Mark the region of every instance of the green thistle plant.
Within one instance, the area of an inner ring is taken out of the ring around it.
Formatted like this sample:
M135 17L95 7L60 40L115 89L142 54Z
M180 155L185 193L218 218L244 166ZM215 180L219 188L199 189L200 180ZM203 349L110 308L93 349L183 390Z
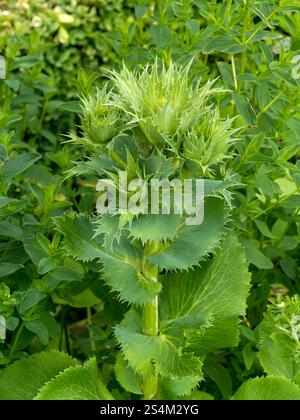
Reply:
M114 106L109 104L110 92L107 92L107 85L103 89L97 90L95 96L82 97L81 103L82 103L81 127L82 131L82 137L80 138L76 136L71 137L74 141L93 148L98 147L106 143L116 135L122 128L120 124L121 118L119 110Z
M64 236L64 247L71 256L84 261L100 261L102 265L102 277L112 290L118 293L120 299L131 304L131 308L121 323L114 330L121 349L116 366L116 375L121 385L129 391L141 394L147 399L188 395L203 377L201 369L206 353L237 344L239 316L244 314L250 279L243 250L234 235L224 232L228 211L222 195L230 183L223 179L205 180L205 217L202 224L190 226L185 223L186 214L139 214L105 215L94 217L72 215L56 219L57 228ZM212 88L213 82L202 85L189 83L189 66L183 67L172 64L167 68L156 63L133 73L124 66L120 72L110 72L112 90L98 92L95 99L83 100L83 140L104 145L89 161L78 163L72 174L93 172L116 181L121 171L141 176L146 180L152 179L197 177L227 157L231 140L230 120L221 120L211 100L218 90ZM191 162L196 163L195 169L191 170Z

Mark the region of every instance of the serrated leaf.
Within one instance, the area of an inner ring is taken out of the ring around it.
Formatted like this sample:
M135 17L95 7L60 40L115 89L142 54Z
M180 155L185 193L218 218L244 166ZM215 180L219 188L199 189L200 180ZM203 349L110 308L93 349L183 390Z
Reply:
M204 354L225 347L237 345L239 317L245 313L247 297L250 285L250 277L244 251L235 236L228 236L221 245L212 260L207 262L202 268L198 268L192 272L179 274L167 274L162 280L163 290L160 296L162 319L174 319L177 324L179 318L201 313L211 317L211 323L203 330L203 334L199 335L193 334L189 336L189 345L196 354Z
M263 377L259 378L251 379L245 382L237 391L232 398L232 400L300 400L300 387L285 378L279 377L271 377Z
M143 304L153 299L155 295L159 293L161 287L160 283L150 281L143 276L142 271L142 267L139 266L139 258L135 250L129 242L125 240L115 246L111 254L102 246L103 239L99 236L94 237L93 223L87 216L79 215L73 219L67 216L56 219L56 224L60 232L64 234L64 246L68 253L78 259L88 261L98 259L103 265L104 280L109 284L113 291L118 292L121 299L136 304Z
M54 377L60 372L69 367L76 365L76 361L66 354L54 351L36 354L20 360L14 363L3 371L0 375L0 400L29 400L33 399L43 385Z
M188 376L201 380L201 370L202 360L205 354L223 347L230 347L237 344L239 317L245 313L247 295L249 290L250 278L243 249L235 237L228 236L212 260L207 262L202 269L198 269L187 274L167 274L160 277L164 289L159 296L159 335L155 337L144 335L142 331L142 322L140 314L133 309L129 311L124 320L116 327L115 332L118 341L121 345L123 353L133 369L141 375L148 375L154 362L157 371L163 378L182 379Z
M34 399L37 400L112 400L113 398L100 379L98 373L96 359L94 358L86 362L84 366L77 366L69 368L62 372L56 377L46 384L39 392Z
M66 215L55 219L55 223L58 231L64 235L64 242L63 244L68 253L72 256L83 261L90 261L101 257L104 253L101 248L101 243L100 238L94 238L93 240L94 232L93 225L90 218L84 215L79 215L75 217L71 217Z
M160 381L160 388L162 389L162 393L163 399L177 399L181 396L186 398L191 399L191 391L196 387L199 382L199 374L194 376L187 376L179 379L173 380L175 379L169 379L165 378Z
M155 215L148 214L150 215L141 215L137 218L133 220L131 226L130 231L130 235L135 239L140 239L144 243L148 241L154 242L165 241L168 239L172 240L176 233L176 232L180 225L181 221L181 217L176 214L159 214Z
M128 363L123 357L120 352L117 357L117 362L116 360L115 369L116 377L121 386L127 391L136 394L142 394L141 383L141 379L128 364Z
M157 265L160 269L171 270L186 270L199 263L207 254L213 250L221 239L223 234L224 218L224 201L216 198L207 198L205 203L204 216L204 220L202 224L198 225L188 225L184 224L177 234L173 241L168 241L157 254L149 257L149 262L153 265Z
M185 339L182 337L167 335L161 332L159 336L152 336L144 335L142 331L142 317L136 310L132 309L126 314L124 319L115 329L115 334L118 341L121 345L123 353L133 369L139 374L143 376L151 374L152 368L152 362L154 362L157 373L164 377L176 379L191 375L198 376L199 381L201 378L201 367L202 363L200 359L193 356L192 352L185 352L183 348ZM205 326L205 320L201 323Z

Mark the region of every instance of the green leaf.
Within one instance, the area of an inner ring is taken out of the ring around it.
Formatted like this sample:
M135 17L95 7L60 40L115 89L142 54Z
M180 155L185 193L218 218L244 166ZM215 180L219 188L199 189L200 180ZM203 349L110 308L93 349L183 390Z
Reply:
M82 274L68 267L63 266L59 266L51 270L48 274L51 278L53 278L58 281L66 281L70 282L73 281L77 281L77 282L82 280Z
M268 374L276 376L282 376L288 379L293 380L297 373L300 372L300 363L297 364L295 346L292 340L288 338L285 334L278 332L271 334L269 338L266 337L260 344L258 356L260 362L263 367L264 371Z
M229 399L229 398L232 394L232 380L229 371L225 367L220 364L213 362L211 363L206 363L204 367L204 372L209 378L213 380L219 389L224 399Z
M206 392L194 390L191 394L186 397L186 396L181 399L196 400L214 400L214 397L210 394ZM182 398L178 398L179 400Z
M0 265L0 277L8 276L9 275L14 273L24 267L22 264L17 264L5 262L1 262Z
M23 234L22 230L20 227L10 223L7 221L2 221L4 222L0 222L0 235L18 240L22 240Z
M201 335L193 334L188 337L188 345L195 353L200 355L217 350L224 347L232 347L238 343L238 326L240 316L245 314L247 298L250 286L250 276L244 250L235 236L228 236L217 251L215 256L202 267L188 273L165 275L163 281L163 291L160 296L161 302L161 311L163 319L175 319L183 317L185 313L189 315L201 313L211 317L210 325L202 331Z
M198 264L210 252L215 248L221 239L223 234L224 218L224 204L222 200L215 198L207 198L205 203L204 216L204 220L202 224L198 225L188 225L184 224L179 230L173 241L169 241L163 246L157 254L149 257L150 264L157 266L161 269L170 270L186 270Z
M42 300L46 298L47 295L44 293L42 293L35 289L34 287L30 287L25 293L20 305L19 309L21 314L25 313L27 310L31 308Z
M273 268L273 264L271 260L267 257L259 250L248 240L244 238L240 238L242 242L245 247L246 253L247 258L252 264L261 269L269 269Z
M208 54L214 52L221 52L234 54L242 52L246 49L246 47L240 44L233 38L229 36L214 36L206 46L203 52L207 53Z
M232 93L232 96L238 111L241 115L246 121L249 125L254 125L256 121L256 115L247 97L241 94L236 93Z
M39 392L34 399L37 400L112 400L113 398L100 379L98 373L96 359L94 358L86 362L84 366L77 366L68 368L45 385Z
M223 81L228 88L234 90L234 82L232 74L232 67L227 63L220 62L218 63L217 64L219 69L222 76Z
M113 290L119 293L120 299L128 301L135 304L142 304L147 302L154 298L159 292L161 287L160 283L150 281L143 276L142 271L142 267L138 260L139 257L132 246L126 241L115 246L113 253L109 253L102 245L100 236L96 236L93 240L94 234L93 225L90 219L85 216L81 215L73 219L67 216L62 217L55 220L59 231L65 235L63 244L68 253L74 257L81 260L88 261L98 258L103 265L104 280L108 283Z
M267 225L264 221L260 220L255 220L255 224L256 224L260 232L265 236L273 239L274 237Z
M160 388L162 389L163 399L177 399L184 396L189 399L191 398L191 392L197 385L199 381L199 375L192 375L190 376L183 377L179 379L171 379L165 378L160 381Z
M141 383L141 379L128 364L128 362L124 359L120 353L117 355L117 360L115 365L115 369L116 377L121 386L127 391L136 394L142 394Z
M148 241L158 242L161 241L172 240L174 237L179 226L181 221L181 217L175 214L171 214L167 215L163 214L152 215L141 215L136 219L133 220L131 225L130 232L134 239L140 239L144 243Z
M159 336L152 336L144 335L142 331L142 317L136 310L132 309L126 314L124 319L115 329L115 335L122 348L123 354L135 372L142 376L146 376L150 374L152 370L152 362L154 362L156 370L162 377L176 379L191 375L198 376L198 380L202 378L201 371L202 361L198 358L194 357L192 353L184 350L185 337L175 332L176 336L171 333L166 334L162 330ZM198 325L205 325L206 320L198 320Z
M45 257L41 259L38 266L38 273L43 275L44 274L45 274L54 268L56 264L51 258Z
M202 269L198 269L190 273L176 274L170 273L161 277L163 288L159 298L159 336L152 337L143 334L141 316L139 312L133 309L128 312L124 320L115 329L116 338L121 345L123 354L133 369L140 375L146 375L151 372L153 360L157 371L162 377L176 380L191 377L201 379L201 371L202 359L206 353L225 347L230 347L237 344L239 317L245 313L247 295L249 290L250 278L244 252L235 237L228 237L211 261L207 262Z
M255 359L255 353L252 348L252 347L249 343L244 346L243 351L242 353L244 362L247 370L249 370L252 366Z
M150 301L161 291L161 284L158 282L154 282L146 278L142 273L142 267L136 266L136 261L124 257L124 260L113 258L110 256L103 256L101 259L103 266L104 281L110 286L112 290L118 292L121 300L124 300L139 305Z
M44 324L41 320L31 320L33 321L28 321L24 322L24 325L26 329L32 332L37 335L42 344L46 345L47 343L48 345L49 337L48 330Z
M84 215L80 215L73 217L66 215L60 218L55 218L55 223L58 231L64 235L64 240L63 245L66 249L67 253L79 260L86 261L90 261L105 255L101 248L100 238L93 239L94 233L93 225L90 218Z
M0 181L4 181L9 180L14 177L25 171L37 161L41 158L40 154L36 153L27 153L11 158L0 170Z
M0 400L29 400L33 399L43 385L48 381L55 377L58 373L71 366L76 366L76 361L66 354L54 351L36 354L20 360L14 363L3 371L0 375Z
M300 365L299 352L300 348L298 336L299 324L300 300L295 296L291 298L287 298L279 304L275 302L270 304L266 314L262 322L257 329L259 351L258 356L260 362L265 372L270 375L278 376L282 376L293 381L300 372Z
M293 383L287 379L280 377L263 377L259 378L251 379L245 382L237 391L232 398L232 400L300 400L300 387Z
M57 108L63 111L65 111L73 113L80 113L81 111L81 106L80 101L70 101L66 102L62 102L59 104L58 104Z

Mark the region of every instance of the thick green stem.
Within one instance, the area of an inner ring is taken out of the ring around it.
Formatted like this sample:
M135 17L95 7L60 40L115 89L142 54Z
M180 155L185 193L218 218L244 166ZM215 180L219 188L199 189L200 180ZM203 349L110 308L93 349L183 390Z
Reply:
M142 315L143 321L143 334L151 336L157 336L159 332L158 329L158 297L156 296L152 301L144 306ZM143 382L144 399L149 400L154 399L157 392L158 386L158 377L156 373L152 373L146 377ZM154 273L152 269L149 281L157 281L157 269Z

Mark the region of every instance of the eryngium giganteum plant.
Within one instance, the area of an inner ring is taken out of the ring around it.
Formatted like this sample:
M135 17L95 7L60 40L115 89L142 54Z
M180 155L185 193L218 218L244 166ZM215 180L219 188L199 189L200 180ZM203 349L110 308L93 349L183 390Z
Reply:
M204 221L197 225L186 225L186 214L151 214L126 212L93 216L71 214L56 220L58 230L64 234L64 245L69 254L78 259L102 264L100 275L122 301L128 302L130 309L121 323L115 327L115 336L121 348L115 367L116 377L124 389L148 399L159 398L176 398L180 395L188 395L203 379L202 366L206 355L219 349L237 345L239 317L244 314L250 279L243 250L234 234L226 223L230 213L230 193L228 189L232 184L224 169L232 140L231 120L221 120L214 98L219 92L210 81L205 85L190 82L189 67L182 67L172 64L167 68L156 61L153 66L148 66L140 71L130 71L124 66L120 72L111 71L109 86L82 101L82 132L79 138L73 137L91 154L85 162L78 162L70 173L74 175L96 174L98 178L107 179L117 182L126 173L127 182L136 178L147 180L205 178Z

